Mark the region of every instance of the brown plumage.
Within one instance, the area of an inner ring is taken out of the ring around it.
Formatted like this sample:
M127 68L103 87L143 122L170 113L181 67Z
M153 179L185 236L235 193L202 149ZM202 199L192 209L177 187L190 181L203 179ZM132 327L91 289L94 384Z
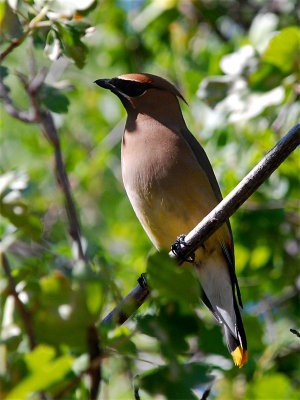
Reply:
M153 244L159 249L169 249L179 235L187 233L221 201L222 197L219 187L210 163L202 147L187 128L181 112L178 97L185 101L179 91L170 83L164 79L150 74L129 74L110 79L100 79L95 82L100 86L110 90L120 98L128 114L122 142L122 177L127 194L137 216ZM203 291L203 300L220 324L224 326L227 345L236 365L240 367L247 361L247 342L236 298L236 292L241 306L241 298L235 273L233 241L229 220L214 233L196 253L195 265Z

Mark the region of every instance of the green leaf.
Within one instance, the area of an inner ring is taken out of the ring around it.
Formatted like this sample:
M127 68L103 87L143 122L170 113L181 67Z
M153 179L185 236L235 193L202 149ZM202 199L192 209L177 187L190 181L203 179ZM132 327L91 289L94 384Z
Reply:
M149 283L152 289L152 295L155 297L160 297L162 296L170 300L182 301L189 304L197 304L200 300L200 286L193 267L187 266L178 266L173 259L171 259L166 251L159 252L156 252L148 257L147 268Z
M23 33L22 31L22 27L17 14L14 11L7 3L1 2L0 3L0 28L1 26L0 35L0 41L14 39L21 37Z
M250 258L250 264L251 268L256 269L258 269L264 267L266 263L267 263L271 256L271 250L269 247L265 246L257 246L252 252Z
M187 364L164 366L149 371L139 376L139 386L148 393L153 396L161 394L165 396L167 399L178 400L193 400L198 398L192 391L196 386L207 384L212 378L208 376L209 366L199 363L187 363Z
M103 300L103 296L102 285L100 281L96 281L88 282L86 284L86 297L87 307L89 311L92 315L97 315L99 312L101 308Z
M24 356L30 373L7 395L6 400L25 399L30 393L44 389L57 382L63 379L67 372L71 369L73 358L69 355L64 355L55 359L55 350L51 347L43 345L39 345L30 353Z
M8 77L9 71L8 73L8 68L4 66L0 65L0 76L3 80L7 75Z
M56 23L57 28L60 36L59 37L61 44L63 53L68 57L74 60L77 67L82 69L85 63L88 50L87 46L83 43L80 39L83 33L82 31L78 30L78 26L75 28L72 24L68 24L64 25Z
M188 346L187 337L192 335L196 336L199 332L198 325L198 319L194 313L190 314L180 308L178 304L174 302L171 302L166 305L160 306L158 315L148 315L137 318L138 322L138 326L141 332L150 336L158 339L161 349L162 355L167 359L172 360L176 359L176 356L188 350Z
M120 354L122 354L130 356L137 356L137 350L135 344L130 340L131 336L131 331L125 327L121 326L116 329L114 333L114 336L110 338L105 342L105 346L107 346L113 348Z
M96 305L91 307L90 302L87 298L91 295L90 288L91 283L95 290L94 283L90 282L88 277L85 283L82 278L80 282L76 281L72 282L58 270L50 275L43 277L40 281L40 291L37 295L37 300L39 304L36 311L33 316L33 323L37 339L42 342L57 346L65 344L79 350L85 350L87 345L87 329L97 321L99 317L99 311L102 306L103 295L100 283L98 285L98 291L100 292L101 302L98 298Z
M69 103L69 99L64 95L63 95L61 91L51 86L46 85L44 84L41 89L39 93L40 99L41 101L50 111L58 113L67 113L68 111Z
M250 384L245 400L250 400L254 399L267 400L271 399L274 400L295 400L299 398L298 395L295 390L293 390L290 384L289 378L283 374L277 373L273 373L261 377Z
M272 38L263 56L263 60L272 64L278 67L284 72L297 71L299 67L300 32L299 28L295 27L288 27L283 29L279 34Z

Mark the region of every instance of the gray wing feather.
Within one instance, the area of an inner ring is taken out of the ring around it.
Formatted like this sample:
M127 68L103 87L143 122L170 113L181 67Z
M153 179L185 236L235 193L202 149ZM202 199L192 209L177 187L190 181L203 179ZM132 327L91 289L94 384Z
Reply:
M216 197L219 202L223 199L218 183L211 165L209 160L203 148L190 131L186 128L181 130L180 132L183 137L190 147L197 160L202 168L206 173L210 182L211 186ZM234 252L233 237L231 227L229 220L226 221L230 235L230 239L231 245L230 247L224 244L223 248L223 252L228 262L230 273L233 283L233 291L235 286L237 290L237 293L240 306L242 307L242 302L238 283L235 272L235 261Z

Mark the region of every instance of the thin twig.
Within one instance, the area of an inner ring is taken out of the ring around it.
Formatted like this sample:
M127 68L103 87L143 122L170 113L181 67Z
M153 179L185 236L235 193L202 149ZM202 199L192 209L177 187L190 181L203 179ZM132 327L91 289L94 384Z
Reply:
M20 38L14 38L8 46L0 55L0 63L17 47L22 44L22 43L26 38L32 29L33 28L28 27Z
M51 23L51 22L46 21L42 21L43 19L47 14L49 10L49 6L44 6L34 18L29 22L27 27L25 31L24 30L23 35L18 38L14 38L8 46L0 55L0 63L17 47L21 45L26 38L30 33L32 31L37 28L45 26L46 25L42 22L47 22L47 26L52 24Z
M300 143L300 123L298 123L282 138L235 188L185 237L185 246L182 245L182 251L185 257L190 256L206 240L235 212L291 153ZM124 298L122 302L118 305L102 320L101 324L114 322L118 324L122 324L141 306L148 296L150 292L146 284L138 285ZM170 252L170 256L174 258L174 254ZM179 264L182 262L177 260Z
M16 284L11 272L10 266L7 258L4 253L1 253L0 256L1 263L5 274L8 280L10 292L14 298L16 303L16 306L18 310L24 325L25 330L29 340L30 349L33 350L37 344L32 326L31 315L24 305L20 299L18 294L16 290Z

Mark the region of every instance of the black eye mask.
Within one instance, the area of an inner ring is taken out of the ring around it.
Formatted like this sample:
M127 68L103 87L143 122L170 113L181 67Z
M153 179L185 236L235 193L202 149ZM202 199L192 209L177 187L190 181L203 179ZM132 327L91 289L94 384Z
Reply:
M112 85L119 91L124 94L130 97L137 97L141 95L147 90L155 87L150 84L146 83L142 83L134 81L115 78L113 78L108 82Z

